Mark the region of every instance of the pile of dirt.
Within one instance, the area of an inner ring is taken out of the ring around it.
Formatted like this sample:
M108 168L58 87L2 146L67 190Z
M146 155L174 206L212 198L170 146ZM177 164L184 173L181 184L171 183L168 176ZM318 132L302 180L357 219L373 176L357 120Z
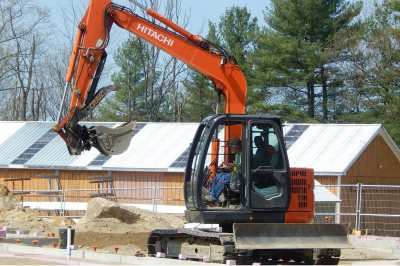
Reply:
M38 212L30 209L26 209L18 207L12 210L0 210L0 224L8 228L12 228L19 229L22 231L26 231L32 233L34 232L39 233L52 231L52 226L47 222L42 220L39 216Z
M133 207L122 206L114 202L101 198L94 198L88 203L87 210L87 215L81 219L75 227L77 232L89 232L106 233L121 234L145 232L149 232L155 229L166 229L183 227L183 219L169 215L157 214Z
M125 255L134 255L136 251L147 252L147 244L150 233L134 233L118 234L104 233L84 232L80 232L74 236L74 244L85 250L92 250L95 245L99 252L104 252L109 253L113 252L115 247L119 248L118 254Z
M12 192L5 186L0 184L0 209L4 210L10 210L20 206L20 205L17 199L16 200Z
M63 217L54 217L49 221L41 219L37 211L23 208L6 187L0 186L0 202L6 202L7 208L0 208L0 225L10 228L17 228L23 231L29 231L32 235L34 232L39 233L54 232L58 235L58 229L70 226L75 229L75 244L85 249L90 249L94 246L98 247L99 251L108 252L112 252L114 247L120 247L120 254L132 255L138 250L145 251L148 238L151 231L155 229L166 229L183 227L184 222L183 218L162 214L157 214L133 207L127 207L102 198L97 198L93 199L88 203L86 215L76 223L71 219Z
M20 203L14 196L12 192L5 186L0 184L0 225L9 228L13 228L18 229L22 231L35 232L39 233L42 232L50 231L52 227L48 222L44 221L40 218L38 212L30 209L25 209Z
M79 246L83 249L93 249L93 246L96 246L99 252L112 252L115 247L119 248L119 254L126 255L134 255L136 251L141 251L145 253L147 249L147 242L151 231L155 229L166 229L183 227L184 219L170 215L157 214L144 210L133 207L123 206L111 201L101 198L94 198L88 203L86 216L82 217L75 226L75 244Z
M73 226L76 224L74 220L70 218L66 218L61 216L55 216L57 217L53 217L53 218L50 222L52 227L55 228L64 228L68 226L74 227Z

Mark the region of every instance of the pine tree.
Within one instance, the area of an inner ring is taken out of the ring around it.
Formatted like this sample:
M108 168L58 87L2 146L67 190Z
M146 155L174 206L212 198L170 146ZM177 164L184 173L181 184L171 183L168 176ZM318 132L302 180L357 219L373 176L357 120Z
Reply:
M185 97L185 103L183 113L183 117L185 121L196 122L202 121L206 116L216 113L216 108L218 100L218 96L214 89L213 85L209 78L194 69L190 69L188 79L183 82L184 87L186 92ZM217 30L215 24L209 22L209 30L208 34L206 38L213 43L219 45L221 41L217 35Z
M244 7L233 6L225 11L224 15L222 15L218 24L210 23L210 25L214 27L218 38L219 44L232 54L236 59L238 64L244 72L246 76L250 76L251 72L251 63L247 60L250 53L254 52L255 43L255 39L259 31L258 23L255 17L252 18L250 12Z
M185 108L183 111L183 116L185 121L196 122L202 121L206 117L211 114L215 114L216 110L217 99L216 94L212 88L212 85L209 79L200 73L194 70L190 70L190 78L183 83L186 90L185 103Z
M225 13L221 17L219 23L210 23L210 28L209 39L222 47L235 57L238 65L244 73L248 83L248 92L247 103L250 107L260 96L260 91L254 91L252 86L253 66L249 59L250 55L255 51L256 42L255 41L260 32L258 24L257 18L251 16L250 12L244 7L233 6L233 7L227 9Z
M179 82L186 76L187 70L187 66L182 62L171 56L165 54L161 49L137 36L130 36L128 40L123 43L115 56L117 64L121 70L113 75L113 81L119 89L114 99L109 99L100 111L101 118L124 120L128 120L132 119L144 121L179 121L182 102ZM150 7L155 10L164 9L159 13L166 14L166 18L178 24L187 19L186 14L181 9L181 5L180 1L172 0L166 1L149 1ZM157 24L156 20L143 11L142 16Z
M381 4L376 6L374 15L368 20L366 25L368 29L363 39L363 46L361 46L354 52L359 62L354 68L352 72L354 73L351 85L355 88L354 94L357 98L350 112L344 113L339 117L339 122L383 123L399 146L400 142L400 51L400 17L397 15L400 10L400 0L385 0Z
M252 70L252 66L248 59L249 55L254 51L254 41L259 30L256 18L252 18L247 8L234 6L226 10L218 23L209 22L209 31L207 37L209 41L223 48L236 59L237 63L247 77L251 76ZM218 100L218 96L208 78L200 73L193 70L190 74L189 80L184 83L186 89L185 108L187 111L184 116L185 120L194 121L200 121L208 115L215 113ZM224 110L222 105L219 110Z
M136 38L130 38L125 41L117 51L114 57L116 64L120 67L120 71L113 74L112 79L113 82L118 89L114 97L110 97L100 106L99 110L100 118L107 121L128 121L137 120L141 121L145 120L145 112L143 104L144 83L143 62L140 58L137 47L141 46L143 41Z
M345 60L341 57L345 48L337 45L337 40L347 32L357 30L357 23L354 23L354 19L361 11L361 3L350 4L343 0L272 0L272 7L266 14L266 27L258 41L258 48L253 58L255 66L255 78L254 83L262 90L273 91L275 95L284 89L283 98L301 98L296 100L307 112L310 118L316 117L317 104L319 105L318 98L322 97L321 107L323 120L328 121L328 90L333 84L332 71L339 60ZM288 94L287 88L291 89ZM277 101L276 97L272 101Z

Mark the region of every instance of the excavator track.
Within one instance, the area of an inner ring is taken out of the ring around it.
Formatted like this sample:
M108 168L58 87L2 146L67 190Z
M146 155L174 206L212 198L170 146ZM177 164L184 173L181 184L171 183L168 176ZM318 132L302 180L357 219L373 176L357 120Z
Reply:
M255 250L241 249L237 249L235 245L233 233L226 233L210 232L191 229L162 229L160 230L154 230L151 234L148 241L148 256L156 256L160 255L168 258L177 259L183 256L191 260L206 261L225 264L227 260L235 260L237 264L247 265L257 262L263 264L270 264L274 265L279 264L301 264L310 265L314 264L335 265L339 263L340 249L259 249Z
M148 255L155 256L159 253L164 253L166 257L173 258L179 258L180 254L185 255L188 259L197 260L208 260L214 262L223 262L225 256L230 253L233 253L234 245L233 238L233 234L209 232L189 229L174 229L170 230L154 230L149 238L148 245Z

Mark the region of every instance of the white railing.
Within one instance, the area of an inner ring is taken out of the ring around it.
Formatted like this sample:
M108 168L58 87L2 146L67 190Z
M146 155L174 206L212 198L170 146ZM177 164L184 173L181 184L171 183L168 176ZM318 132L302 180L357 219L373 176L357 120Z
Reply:
M57 215L78 217L86 214L87 204L92 198L101 197L125 205L132 206L154 212L179 214L183 214L185 208L184 206L183 191L182 187L137 187L133 188L111 188L89 189L75 189L53 190L26 190L22 191L16 190L12 192L19 196L23 205L42 212L55 212Z

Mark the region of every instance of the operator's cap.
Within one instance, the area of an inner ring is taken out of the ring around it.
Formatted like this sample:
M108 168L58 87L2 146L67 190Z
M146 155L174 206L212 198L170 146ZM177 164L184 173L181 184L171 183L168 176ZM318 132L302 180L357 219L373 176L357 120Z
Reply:
M235 137L231 138L228 142L228 146L234 145L238 145L241 146L241 141L238 137Z

